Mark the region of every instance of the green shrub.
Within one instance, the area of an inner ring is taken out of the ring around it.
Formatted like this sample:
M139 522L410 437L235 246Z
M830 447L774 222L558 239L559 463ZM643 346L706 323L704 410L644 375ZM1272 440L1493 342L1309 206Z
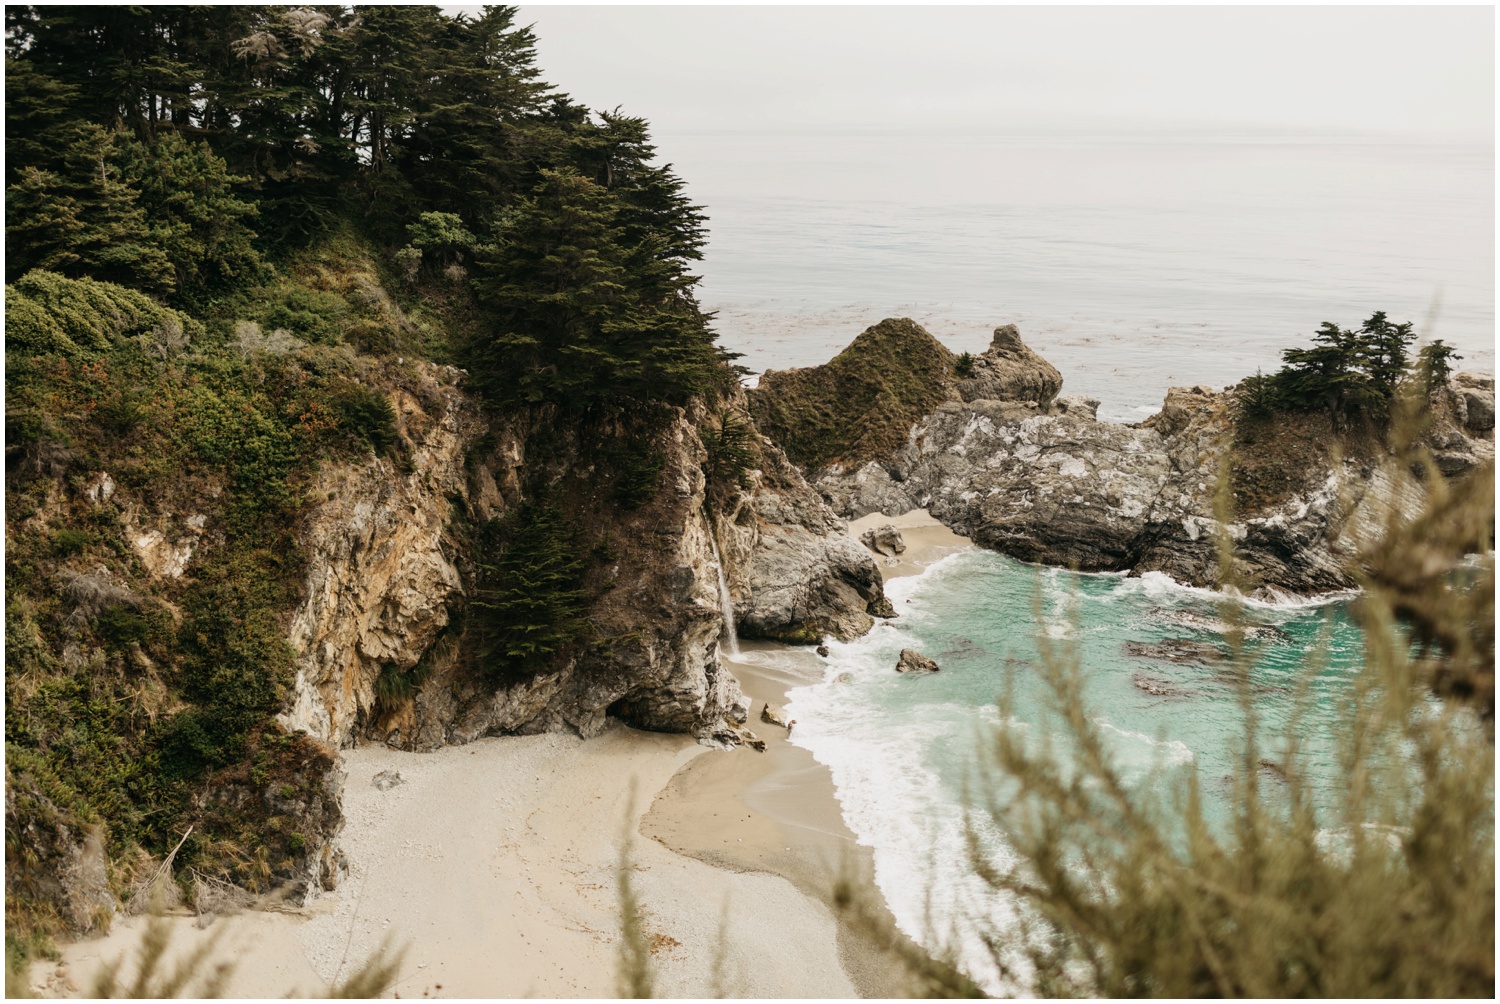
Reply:
M95 622L96 628L101 637L117 647L123 647L148 640L159 630L159 625L153 623L152 619L141 611L125 605L116 605L108 608L101 612Z
M399 441L396 416L388 394L351 381L341 381L331 393L332 404L341 426L354 439L380 454L390 453Z
M954 361L953 371L955 376L960 379L967 379L973 376L975 364L975 358L970 352L962 352Z
M257 317L267 330L284 329L303 341L315 344L334 345L340 342L350 315L349 305L342 297L334 293L317 290L295 283L286 283L271 290Z
M56 530L52 538L54 553L61 558L81 553L86 550L93 540L93 535L86 530L67 527Z
M124 336L145 331L170 321L182 327L189 335L202 331L202 325L153 301L150 297L122 286L86 278L72 279L50 272L32 270L6 289L6 352L17 351L33 354L51 352L73 357L105 352Z
M375 686L375 695L380 706L388 710L395 708L412 697L415 689L413 675L392 664L382 664Z

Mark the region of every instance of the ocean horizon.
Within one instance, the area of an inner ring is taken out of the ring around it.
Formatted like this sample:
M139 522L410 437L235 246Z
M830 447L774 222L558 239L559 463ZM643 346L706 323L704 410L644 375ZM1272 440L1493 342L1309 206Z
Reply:
M955 351L981 352L996 325L1011 324L1064 374L1064 392L1097 396L1102 419L1135 422L1155 411L1170 386L1206 384L1219 388L1279 366L1282 349L1305 345L1324 320L1353 328L1378 309L1458 348L1461 369L1494 372L1494 146L1310 134L1048 133L1001 135L849 131L681 132L658 136L659 155L685 177L688 195L709 215L699 300L715 314L721 343L757 372L826 362L866 327L886 317L911 316Z

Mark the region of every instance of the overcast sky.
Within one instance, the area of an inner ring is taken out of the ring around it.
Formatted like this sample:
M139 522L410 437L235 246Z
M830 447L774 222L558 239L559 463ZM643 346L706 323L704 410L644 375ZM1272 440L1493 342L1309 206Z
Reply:
M709 129L958 128L980 131L1089 130L1334 131L1491 139L1494 120L1494 10L1488 7L787 7L526 6L520 19L536 26L544 78L594 107L614 107L650 118L658 136Z

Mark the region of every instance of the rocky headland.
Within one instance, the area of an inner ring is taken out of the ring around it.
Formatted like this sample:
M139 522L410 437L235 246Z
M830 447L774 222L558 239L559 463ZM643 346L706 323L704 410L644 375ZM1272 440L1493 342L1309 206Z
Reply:
M1351 588L1355 583L1354 559L1378 535L1390 506L1407 512L1421 502L1411 489L1396 489L1379 462L1389 451L1374 434L1338 434L1320 414L1298 414L1248 427L1234 416L1234 389L1172 388L1158 414L1135 426L1100 422L1092 398L1064 395L1058 370L1025 345L1014 325L997 328L990 346L961 377L938 341L911 320L886 320L865 332L832 363L806 370L768 372L749 394L752 412L795 458L794 438L818 444L807 456L807 477L837 514L852 520L874 512L895 515L922 508L976 543L1023 560L1090 571L1161 571L1190 586L1216 586L1222 577L1216 542L1221 527L1234 543L1234 578L1272 589L1306 593ZM1425 437L1444 476L1457 478L1494 464L1494 378L1460 372L1431 393ZM950 361L948 370L930 364L926 379L897 383L884 369L903 358ZM845 417L827 403L841 398L885 402L884 425L853 411ZM1228 475L1229 511L1215 500L1222 473Z

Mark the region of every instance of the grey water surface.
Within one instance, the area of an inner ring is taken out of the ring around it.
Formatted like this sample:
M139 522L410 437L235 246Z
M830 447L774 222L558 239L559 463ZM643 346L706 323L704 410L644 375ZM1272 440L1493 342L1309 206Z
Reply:
M1101 418L1133 422L1156 410L1170 385L1221 385L1280 365L1280 349L1303 344L1324 320L1351 327L1380 309L1460 348L1463 368L1494 372L1494 148L1301 135L987 135L810 131L799 133L680 133L660 138L661 152L688 181L688 193L710 215L700 299L716 312L721 341L755 371L823 363L869 325L887 316L913 316L956 351L980 351L997 324L1019 324L1024 339L1063 371L1066 392L1102 398Z

